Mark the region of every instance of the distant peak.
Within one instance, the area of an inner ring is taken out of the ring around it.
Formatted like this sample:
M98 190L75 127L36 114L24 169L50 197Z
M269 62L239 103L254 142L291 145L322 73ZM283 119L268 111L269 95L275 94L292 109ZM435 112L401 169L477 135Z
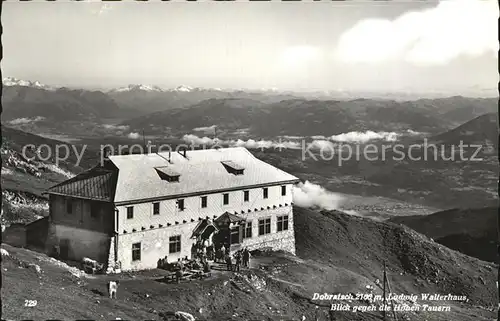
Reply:
M43 84L38 81L32 81L22 80L12 77L6 77L5 79L4 77L2 82L4 86L17 86L28 87L50 90L56 89L54 88Z
M163 91L160 87L156 86L147 85L141 84L131 84L126 87L123 87L112 90L113 91L118 92L137 91L159 92Z
M183 92L189 92L193 91L194 88L188 86L182 85L179 86L172 90L174 91Z

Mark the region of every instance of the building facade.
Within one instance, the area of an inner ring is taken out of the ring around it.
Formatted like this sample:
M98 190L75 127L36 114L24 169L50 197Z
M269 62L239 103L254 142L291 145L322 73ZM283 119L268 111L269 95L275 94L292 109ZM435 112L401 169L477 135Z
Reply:
M222 149L140 155L128 155L110 156L104 167L96 167L48 190L50 200L51 242L60 246L61 256L78 260L86 257L105 263L110 267L118 266L122 271L156 268L158 260L166 256L169 263L181 258L191 256L191 248L195 241L192 237L193 231L203 219L216 219L225 213L236 215L242 222L231 230L231 249L246 247L250 250L268 248L295 253L292 187L299 179L256 158L245 148L228 148Z

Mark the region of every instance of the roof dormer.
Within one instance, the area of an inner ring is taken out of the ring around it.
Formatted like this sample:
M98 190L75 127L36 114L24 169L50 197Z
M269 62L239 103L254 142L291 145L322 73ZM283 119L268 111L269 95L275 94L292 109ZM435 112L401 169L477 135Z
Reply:
M221 161L221 162L225 168L228 172L228 173L236 175L243 175L244 173L244 167L234 162L229 160L230 161Z
M161 167L156 167L155 169L161 179L170 182L179 182L180 174L172 169L172 168L168 166L165 166Z

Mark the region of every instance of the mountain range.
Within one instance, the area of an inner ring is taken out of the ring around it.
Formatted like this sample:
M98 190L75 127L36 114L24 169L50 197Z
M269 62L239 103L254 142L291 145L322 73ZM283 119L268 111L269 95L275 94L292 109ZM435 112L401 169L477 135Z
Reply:
M224 113L232 114L233 123L247 124L255 121L262 126L261 131L269 131L270 127L278 127L273 132L287 133L291 131L284 123L290 122L301 132L307 132L307 124L314 124L318 126L319 134L326 133L328 127L339 128L334 132L341 132L355 127L359 130L370 128L388 129L389 125L403 127L407 129L432 131L437 128L446 129L486 113L496 112L497 102L494 98L469 98L458 96L434 99L398 100L369 98L355 99L349 96L337 99L332 98L333 93L296 93L273 90L222 90L218 88L194 88L184 85L171 89L163 89L157 86L135 85L105 91L46 86L36 81L19 80L11 77L3 79L3 89L2 102L4 110L3 119L8 120L23 118L45 117L55 120L66 120L112 118L130 119L136 117L130 124L139 123L144 126L148 118L159 117L148 125L155 126L169 120L171 112L186 120L185 128L195 123L201 126L221 125L222 119L227 120L227 116L219 116ZM249 107L265 107L250 117L241 110L236 113L230 110L233 106L237 108L241 101L249 102ZM199 117L203 110L216 113L203 121L191 119ZM180 112L176 109L188 107L186 111ZM222 117L218 124L208 122L217 122L217 117ZM151 115L147 115L154 112L164 112Z
M39 87L25 86L17 84L10 86L3 86L2 93L3 120L10 120L20 118L29 118L40 117L49 118L53 120L58 120L97 119L101 117L111 117L120 113L121 109L112 98L103 92L64 88L48 89L43 86Z
M462 97L451 97L446 99L431 100L425 99L404 102L367 99L358 99L346 101L326 100L290 99L272 103L266 103L253 99L224 99L216 98L205 100L185 108L169 109L127 120L121 124L136 130L144 129L153 134L161 134L166 127L184 131L200 127L216 126L221 130L231 131L236 129L247 128L257 137L265 137L283 135L296 135L303 136L322 135L326 136L354 131L405 131L409 130L437 134L453 128L475 117L495 111L497 103L495 99L474 99Z

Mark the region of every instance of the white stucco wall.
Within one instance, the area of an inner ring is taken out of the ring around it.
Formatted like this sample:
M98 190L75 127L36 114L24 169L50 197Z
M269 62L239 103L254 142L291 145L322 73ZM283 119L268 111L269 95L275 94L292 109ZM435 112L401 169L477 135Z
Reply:
M249 189L250 196L248 202L244 202L243 193L244 189L236 191L229 192L229 205L223 205L223 193L211 194L207 194L207 208L201 208L201 196L197 196L184 198L185 210L180 212L176 207L176 199L160 201L160 215L153 215L153 202L130 205L134 207L134 217L131 219L127 219L127 206L116 206L119 212L118 219L118 233L122 235L125 230L129 233L134 229L139 232L142 227L149 229L151 225L158 227L159 223L165 226L169 223L174 225L176 221L181 225L185 219L189 223L192 219L196 222L201 218L219 216L227 211L231 213L245 211L264 208L275 205L286 204L290 205L292 201L292 184L286 185L287 192L285 196L281 196L281 185L268 187L268 199L263 199L263 193L262 188Z
M194 241L190 237L194 228L199 222L183 224L175 226L161 228L157 228L139 232L123 234L118 236L118 243L117 260L120 262L122 270L136 270L156 268L158 260L167 256L169 262L175 262L179 258L187 256L191 258L191 247ZM181 235L181 252L175 253L169 253L169 237L177 235ZM132 261L132 244L141 242L141 261Z
M176 199L160 201L160 215L153 215L153 202L134 204L134 215L133 219L127 219L127 206L117 206L118 212L118 242L117 259L120 263L123 271L156 268L158 259L167 256L169 262L175 262L179 257L191 256L191 247L194 241L190 238L195 227L199 221L207 216L213 219L214 215L219 216L227 211L252 221L252 239L245 239L242 245L247 247L251 250L264 246L284 250L295 253L293 225L292 200L292 185L286 185L287 192L285 196L281 196L281 185L268 187L268 198L264 200L262 188L248 189L250 194L249 201L244 203L244 189L230 192L229 205L223 205L223 193L207 194L207 208L201 208L201 196L184 198L185 210L180 212L176 207ZM258 237L258 218L271 217L271 234ZM169 253L169 237L181 234L181 253ZM277 226L277 219L278 215L289 215L289 231L276 232ZM132 244L141 242L141 261L132 261ZM284 206L285 202L289 206ZM282 207L278 207L281 203Z
M164 258L166 255L169 262L175 262L179 258L187 256L191 258L191 247L195 240L190 238L194 229L198 222L175 225L168 227L157 228L142 230L137 232L122 234L118 235L118 252L117 260L120 262L122 270L136 270L156 268L158 259ZM293 217L292 206L290 206L267 210L247 213L238 215L252 222L252 238L247 238L243 240L242 246L246 247L250 250L266 247L270 247L276 250L283 250L295 254L295 245L293 225ZM261 218L267 218L271 217L271 233L261 236L258 235L258 220ZM181 251L177 253L169 253L169 237L177 235L181 235ZM289 220L288 231L277 232L277 217L283 215L289 215ZM141 242L141 261L132 261L132 244Z

